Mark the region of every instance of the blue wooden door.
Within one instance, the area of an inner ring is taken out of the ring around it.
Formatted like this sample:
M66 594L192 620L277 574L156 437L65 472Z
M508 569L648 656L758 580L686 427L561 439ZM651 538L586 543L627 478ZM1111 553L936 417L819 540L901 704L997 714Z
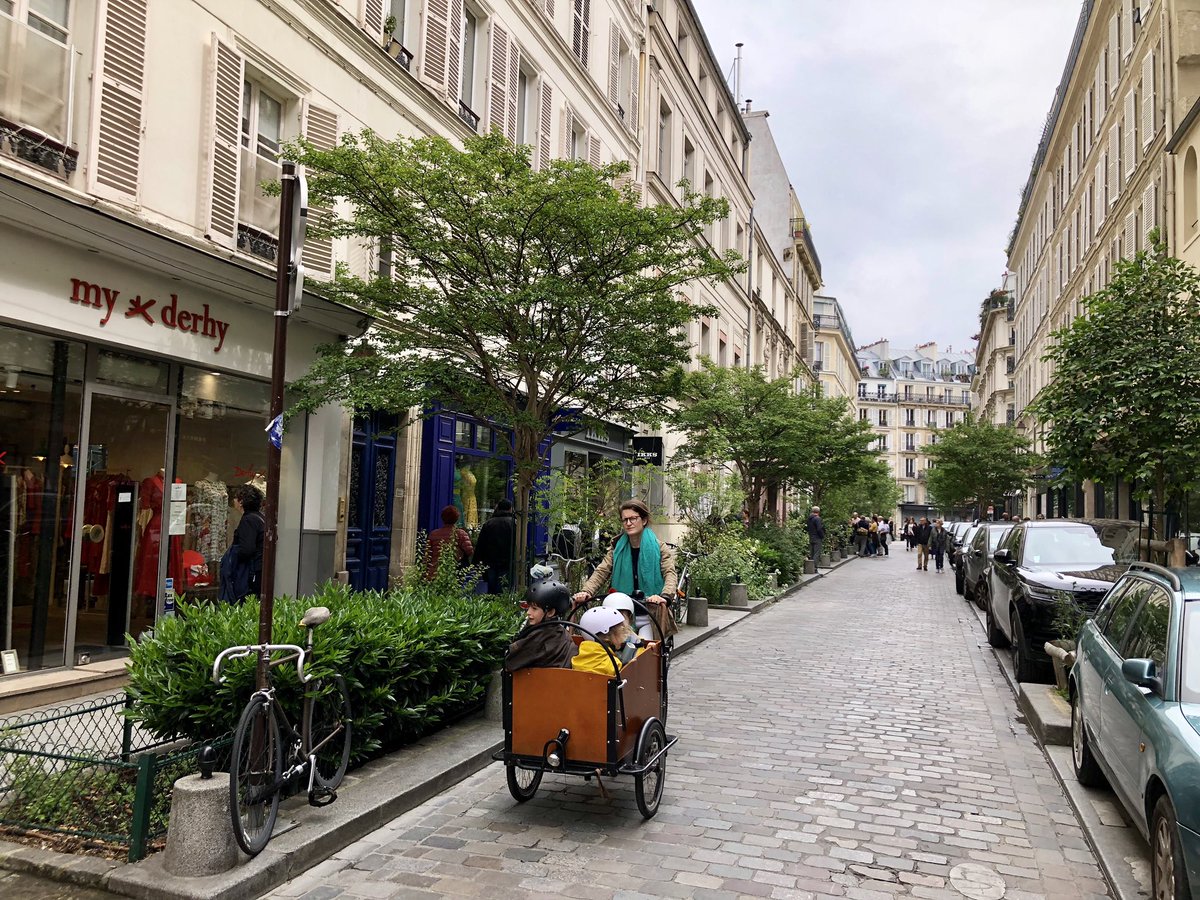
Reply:
M353 590L383 590L387 588L390 557L396 448L396 432L399 422L397 416L378 412L354 418L347 509L347 538L346 561L350 585Z

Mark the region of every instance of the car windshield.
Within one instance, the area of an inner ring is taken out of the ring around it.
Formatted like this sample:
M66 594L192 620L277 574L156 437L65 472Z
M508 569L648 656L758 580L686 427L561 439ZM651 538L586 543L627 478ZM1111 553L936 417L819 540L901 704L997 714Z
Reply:
M994 553L1000 542L1011 530L1011 526L1003 527L990 526L988 529L988 547L989 553Z
M1200 601L1190 601L1185 604L1183 653L1182 654L1182 701L1190 703L1200 703Z
M1064 524L1048 527L1036 527L1027 529L1025 540L1024 562L1028 565L1051 566L1102 566L1111 564L1116 560L1115 552L1117 548L1102 540L1103 533L1108 530L1107 526L1099 530L1087 524ZM1115 533L1107 536L1115 537Z

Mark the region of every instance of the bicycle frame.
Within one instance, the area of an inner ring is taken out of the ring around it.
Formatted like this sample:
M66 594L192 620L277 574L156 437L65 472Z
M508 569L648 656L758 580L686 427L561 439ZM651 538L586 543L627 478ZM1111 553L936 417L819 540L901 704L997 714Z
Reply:
M298 676L302 684L307 684L313 677L304 671L306 659L311 655L311 630L307 648L289 644L263 644L238 646L227 648L220 653L214 662L213 669L213 682L218 685L224 683L225 677L220 672L222 665L229 660L244 658L253 655L264 656L276 652L288 651L292 655L279 659L268 659L268 668L273 668L296 660Z

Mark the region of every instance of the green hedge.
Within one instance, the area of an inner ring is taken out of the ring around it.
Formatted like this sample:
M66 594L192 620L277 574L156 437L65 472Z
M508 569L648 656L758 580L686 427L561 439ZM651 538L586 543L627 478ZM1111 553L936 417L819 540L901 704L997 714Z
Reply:
M747 536L759 542L758 557L768 571L779 570L779 582L781 586L794 583L803 572L803 567L810 550L810 542L806 529L806 521L782 526L762 521L747 532Z
M302 644L305 630L298 625L307 607L328 606L333 616L315 630L316 665L310 670L316 677L337 671L349 686L354 719L352 759L358 763L415 740L476 707L484 698L491 673L499 668L505 651L519 624L519 611L513 600L464 595L445 597L441 585L411 585L393 591L355 593L332 583L311 597L278 599L275 604L273 641ZM225 667L227 682L218 686L211 682L212 663L222 648L257 642L259 603L250 599L242 605L180 604L177 616L156 622L154 632L132 644L129 691L136 701L129 715L162 739L207 740L233 729L254 687L254 658L232 662ZM278 694L293 725L299 727L300 689L294 665L276 668Z
M707 597L710 603L721 604L728 602L729 585L735 582L746 583L749 598L753 600L764 599L772 594L768 581L768 572L760 557L765 545L744 535L743 529L739 525L736 530L725 531L717 535L710 543L707 554L694 562L691 570L694 584L691 595Z

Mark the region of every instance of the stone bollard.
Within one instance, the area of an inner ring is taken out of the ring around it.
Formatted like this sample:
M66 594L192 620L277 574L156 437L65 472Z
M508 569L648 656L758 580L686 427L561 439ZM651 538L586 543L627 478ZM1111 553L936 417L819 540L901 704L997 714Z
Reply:
M165 870L173 875L187 877L209 876L227 871L238 862L239 853L231 826L229 773L215 772L208 779L198 775L186 776L175 782L172 796L166 846L163 863Z
M502 672L498 670L493 674L487 690L485 705L485 717L488 721L499 722L503 721L503 679Z
M687 600L687 623L689 626L704 627L708 627L709 623L708 610L708 600L704 597L689 597Z
M832 567L832 560L829 553L823 553L818 566L820 568L828 568Z
M804 575L811 575L816 574L816 564L814 560L810 559L806 559L804 562Z
M729 605L733 607L747 608L749 605L747 584L734 582L730 585L729 594Z

